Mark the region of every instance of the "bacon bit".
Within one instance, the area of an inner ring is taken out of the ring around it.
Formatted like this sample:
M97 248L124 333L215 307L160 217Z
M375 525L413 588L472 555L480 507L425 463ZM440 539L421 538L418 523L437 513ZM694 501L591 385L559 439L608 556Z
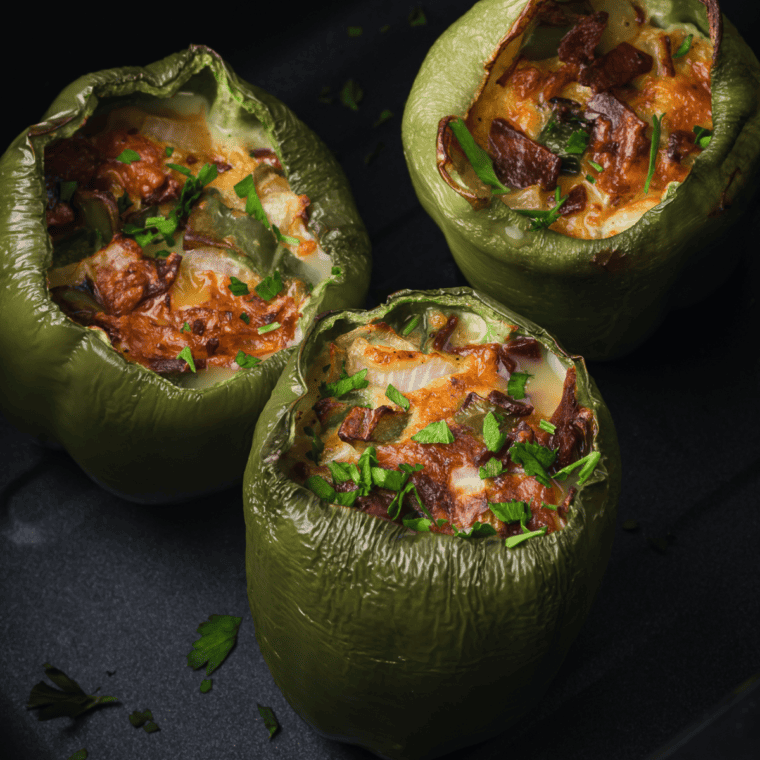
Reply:
M538 86L542 78L542 76L538 69L534 67L525 67L515 71L511 78L511 83L518 95L522 98L527 98Z
M575 367L571 367L567 372L564 383L561 401L551 418L550 422L556 426L556 432L552 436L549 443L549 447L558 451L557 462L559 468L565 467L577 459L575 452L583 453L593 420L593 413L577 403L575 391L576 385L576 372Z
M533 359L541 359L541 345L539 341L534 338L525 336L519 336L503 346L508 353Z
M552 100L570 83L577 81L579 73L579 68L577 64L565 64L556 71L551 73L546 79L542 92L542 97L545 103Z
M674 77L675 73L674 65L672 59L672 53L671 40L668 35L661 35L658 40L659 61L662 73L667 76Z
M600 40L608 21L608 12L600 11L591 15L583 17L562 39L559 45L558 54L559 59L566 63L584 63L594 59L594 51Z
M505 345L499 345L498 352L499 372L503 369L511 374L516 368L516 362L509 355L509 344Z
M594 93L603 92L615 87L619 87L628 83L637 76L648 73L652 68L653 60L651 56L626 42L623 42L600 58L595 60L581 70L579 80L580 84L590 87Z
M533 412L534 408L530 403L520 403L502 392L494 390L489 393L488 398L489 402L506 410L509 414L520 417L528 416Z
M585 185L579 184L573 187L569 192L566 200L559 210L560 216L568 216L582 212L585 208L587 201L587 191Z
M444 351L450 337L457 325L458 321L458 317L454 315L449 316L445 325L436 331L432 346L437 351Z
M675 130L670 133L666 154L669 160L676 163L680 163L683 158L695 150L696 146L694 133L680 130Z
M233 168L231 164L227 163L221 159L217 158L213 158L213 163L217 168L218 173L223 173L228 171Z
M324 397L315 403L313 409L319 420L323 425L334 413L344 408L344 404L332 397Z
M507 186L522 189L538 183L543 190L555 189L561 166L561 159L546 148L532 140L520 131L514 128L505 119L497 118L492 121L489 134L489 143L494 164L494 169L500 181Z
M361 407L353 407L342 423L338 431L338 436L343 442L360 441L367 442L371 440L371 436L380 420L385 416L398 414L390 406L384 405L374 409L368 409Z

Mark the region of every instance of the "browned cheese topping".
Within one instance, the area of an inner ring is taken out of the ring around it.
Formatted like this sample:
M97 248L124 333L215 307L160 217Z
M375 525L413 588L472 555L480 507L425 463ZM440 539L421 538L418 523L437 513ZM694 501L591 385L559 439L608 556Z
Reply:
M324 269L325 256L307 225L309 198L292 193L273 149L214 140L201 106L190 113L125 107L93 119L74 136L54 143L45 150L48 228L53 241L55 266L47 274L52 297L69 317L87 327L102 330L114 348L127 359L161 373L191 373L191 367L178 354L189 347L197 371L212 367L236 371L238 352L262 359L296 342L299 316L310 289L304 282L281 275L280 292L257 294L256 288L264 279L247 253L245 233L254 221L246 213L246 197L239 197L234 185L252 178L270 229L263 229L274 250L274 225L285 238L280 244L305 263ZM156 218L170 219L173 213L177 219L176 229L149 241L140 236ZM215 177L201 185L189 203L182 193L186 184L210 173ZM96 252L82 256L83 245Z
M332 342L315 361L307 377L308 392L298 405L295 442L282 461L287 476L310 487L316 477L333 487L338 495L360 490L350 507L399 524L410 518L432 517L431 532L453 534L486 524L503 537L546 528L546 534L565 527L575 491L570 480L554 480L550 475L590 453L596 429L594 414L576 402L576 369L567 369L535 339L518 334L515 326L499 325L503 341L469 320L465 325L455 314L429 313L425 324L404 337L382 321L355 329ZM390 471L416 468L407 481L415 487L404 495L399 509L392 504L399 491L375 485L362 491L360 482L335 478L335 466L359 465L370 453L373 466ZM545 482L527 472L515 452L528 446L553 452ZM530 515L524 520L502 521L490 506L516 501L526 504ZM342 377L362 380L344 394L335 384ZM432 424L449 442L426 442ZM498 431L488 430L490 416ZM389 386L404 397L400 401Z

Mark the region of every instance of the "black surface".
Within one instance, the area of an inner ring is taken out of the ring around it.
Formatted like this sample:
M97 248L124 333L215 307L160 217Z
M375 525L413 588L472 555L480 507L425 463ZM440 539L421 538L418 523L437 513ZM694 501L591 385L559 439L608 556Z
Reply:
M3 602L0 623L0 735L6 756L27 760L62 760L84 746L92 759L292 758L358 760L369 753L319 738L294 714L274 684L258 650L246 600L241 499L237 489L176 508L139 507L107 494L92 483L65 453L43 449L0 419L0 592ZM648 343L624 360L590 366L617 424L624 466L619 528L608 572L585 627L540 708L504 736L450 757L489 760L509 755L534 760L632 760L645 757L700 718L738 684L760 669L760 577L758 563L760 459L760 364L757 347L759 266L756 237L760 215L755 207L721 246L746 249L737 270L706 302L672 314ZM236 7L234 14L207 7L205 16L178 20L178 8L131 10L125 6L119 26L95 35L83 32L84 10L67 8L48 16L47 33L32 40L13 37L3 97L14 107L3 114L4 143L38 118L62 87L84 72L113 66L143 65L195 42L214 47L242 77L265 88L291 106L336 152L351 182L373 242L374 266L370 305L398 288L464 285L440 233L419 206L408 179L401 148L400 121L407 92L430 45L470 5L464 1L427 3L427 25L411 27L407 19L414 2L364 0L316 5L298 12L290 5ZM102 708L74 722L65 717L41 723L24 706L47 661L59 667L87 688L118 696L121 704ZM202 671L194 672L184 663L199 624L213 613L243 616L237 647L213 677L213 691L200 694ZM349 77L361 83L365 94L358 112L318 101L324 85L335 94ZM758 51L755 4L725 0L723 8ZM129 725L129 712L150 708L161 730L151 736ZM255 703L272 706L283 728L270 743ZM720 758L743 758L752 736ZM707 743L696 742L694 758L715 758ZM376 128L372 126L385 107L395 117ZM364 160L382 143L385 147L369 166ZM349 25L363 26L361 37L348 37ZM629 520L638 521L638 531L621 528Z

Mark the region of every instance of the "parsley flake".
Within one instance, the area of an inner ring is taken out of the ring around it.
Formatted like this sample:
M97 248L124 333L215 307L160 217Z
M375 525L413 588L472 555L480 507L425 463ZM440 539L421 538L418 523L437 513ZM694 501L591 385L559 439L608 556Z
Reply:
M405 517L401 519L404 526L416 532L429 532L433 523L430 519L422 517Z
M560 210L569 196L560 197L560 189L558 185L555 192L555 204L553 208L548 210L538 210L516 209L517 213L532 219L530 230L534 231L548 227L559 219L561 215Z
M210 675L225 659L235 644L239 628L242 618L228 615L217 615L211 614L208 621L201 623L197 630L201 637L193 643L193 649L187 656L187 663L194 671L206 664L206 676Z
M205 693L209 692L212 688L212 679L203 679L200 684L199 689L201 693Z
M246 198L246 204L245 213L252 216L268 228L271 227L258 195L252 173L232 187L239 198Z
M68 760L85 760L89 757L88 752L86 748L82 748L69 757Z
M411 319L404 327L401 332L402 336L406 337L417 327L421 320L420 315L414 315Z
M258 334L262 335L276 330L282 326L279 322L276 321L269 324L263 325L258 328Z
M479 468L479 475L481 479L491 478L499 476L505 471L502 462L494 457L493 457L484 465Z
M539 428L553 435L556 431L556 426L547 420L543 419L539 423Z
M321 384L321 393L322 397L326 397L330 396L338 398L346 394L352 390L357 390L365 388L369 385L369 381L365 380L368 370L364 369L352 375L347 375L343 369L339 379L332 383Z
M170 251L163 249L154 253L154 258L168 258L170 255Z
M520 372L513 372L510 376L508 383L508 394L515 399L522 399L526 397L525 388L526 382L532 375L528 373Z
M500 182L495 173L492 161L487 152L476 143L463 119L458 118L448 123L450 128L478 177L498 195L509 193L509 189Z
M591 453L571 464L563 468L556 473L554 477L557 480L565 480L571 472L580 467L581 469L578 476L578 483L583 484L592 474L601 458L601 453L597 451Z
M547 470L556 459L557 452L541 445L526 442L524 443L515 443L509 450L509 456L515 464L522 464L526 475L534 477L538 482L547 487L551 485Z
M488 412L483 421L483 436L485 444L489 451L494 452L498 452L503 446L507 438L507 433L500 432L499 422L496 416L493 412Z
M248 286L246 283L231 275L229 283L228 288L234 296L240 296L249 295L250 293Z
M115 159L119 161L128 165L141 160L141 157L139 153L131 149L127 148L118 155Z
M424 11L421 7L417 7L411 11L408 17L409 25L413 27L419 26L426 25L427 21Z
M420 443L429 444L448 444L453 443L455 439L445 420L440 420L429 424L412 436L412 440Z
M192 372L196 374L196 370L190 346L185 346L176 357L177 359L181 359L185 361Z
M239 317L246 325L250 325L250 318L248 314L244 312L242 312Z
M280 273L276 270L273 274L264 278L255 288L255 290L259 297L266 301L270 301L282 291L284 286Z
M532 538L543 535L547 532L547 526L543 526L540 530L526 532L506 538L505 542L506 548L513 548L526 541Z
M360 85L352 79L349 79L344 85L340 92L340 97L341 101L344 105L352 110L357 111L359 110L359 103L362 101L364 93Z
M518 522L527 522L532 515L525 501L511 500L510 501L497 503L489 502L488 505L492 513L500 520L505 523Z
M306 487L321 499L328 502L344 506L352 506L359 494L357 490L352 491L338 492L321 476L310 476L305 483Z
M712 135L712 131L700 126L693 127L693 132L695 135L695 144L702 150L706 149L710 144Z
M651 181L655 172L656 158L659 145L662 121L665 115L665 112L659 117L653 114L653 129L650 149L649 166L644 188L644 192L648 194Z
M171 157L175 149L175 148L170 146L166 146L165 149L165 153L166 157Z
M187 177L192 177L192 171L187 167L180 165L168 162L164 165L182 174Z
M676 51L672 56L674 58L682 57L688 53L691 47L692 42L693 38L693 34L688 34L684 39L679 47Z
M408 411L410 407L410 401L397 389L391 384L389 384L385 394L387 398L401 407L406 411Z
M602 172L604 171L604 167L600 164L593 161L589 160L589 165L593 168L598 172Z
M317 434L309 427L305 427L303 432L311 438L311 451L306 453L306 457L318 465L321 457L322 452L324 449L324 444Z
M363 32L363 28L360 26L349 26L347 29L348 37L356 37L361 36Z
M261 716L268 731L270 740L279 729L280 727L274 714L271 708L261 705L257 702L257 706L260 716Z
M385 122L391 119L394 115L392 111L388 109L383 109L377 120L373 123L373 127L377 128Z
M251 368L256 366L261 363L260 359L246 353L241 350L239 350L235 358L235 363L242 368Z
M585 174L585 179L592 184L596 184L596 180L592 175L588 174L586 176Z
M189 333L191 330L190 326L188 322L185 322L180 330L180 332Z
M571 134L565 148L565 152L569 154L574 154L578 155L583 154L587 147L589 139L589 133L582 129L578 129Z
M76 180L70 181L61 181L59 189L59 197L62 202L69 202L77 188L78 184ZM120 204L120 198L119 201L119 210L122 211Z
M87 711L101 704L118 702L117 697L87 695L77 682L70 678L62 671L45 662L44 667L46 676L59 688L57 689L42 681L36 684L31 690L26 708L30 710L39 708L38 719L41 721L63 716L75 718Z
M128 716L130 722L134 727L138 728L142 727L146 733L153 733L159 730L158 725L154 722L151 710L146 709L146 710L142 712L135 710Z
M277 225L272 225L272 229L278 242L284 242L290 245L300 245L300 240L296 237L286 235L282 234Z
M343 272L341 267L337 266L333 266L331 270L331 276L337 277L341 276Z

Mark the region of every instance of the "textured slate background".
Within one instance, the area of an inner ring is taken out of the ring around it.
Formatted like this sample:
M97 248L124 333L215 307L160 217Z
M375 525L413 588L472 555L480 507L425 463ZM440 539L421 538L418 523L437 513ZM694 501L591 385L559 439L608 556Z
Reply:
M27 760L62 760L84 746L92 759L293 758L359 760L369 753L319 738L294 714L272 681L257 647L245 597L243 518L238 490L170 509L135 506L103 492L63 453L40 448L0 418L0 652L0 733L7 756ZM638 532L618 531L608 572L588 621L540 708L507 735L450 757L489 760L510 755L538 760L638 760L703 716L738 684L759 671L760 576L758 572L760 371L757 236L760 214L756 207L720 246L742 246L745 255L727 283L701 304L672 314L651 341L623 360L590 366L617 423L624 466L620 521L638 520ZM124 65L143 65L195 42L212 46L244 77L280 97L335 150L350 180L373 242L374 266L369 306L401 287L437 287L464 284L441 235L418 205L406 172L400 141L400 120L406 95L429 46L470 4L448 0L424 4L428 24L411 28L407 15L419 4L400 0L316 3L310 7L238 5L186 19L180 6L150 11L120 7L118 24L98 13L102 28L90 32L82 20L94 18L87 9L66 7L46 16L46 31L29 38L8 32L3 125L5 143L38 118L62 87L86 71ZM41 723L23 708L32 686L43 677L42 663L52 662L90 690L99 686L122 701L73 722L65 718ZM199 694L201 675L185 666L197 625L213 613L243 615L237 648L214 676L213 692ZM747 718L759 717L756 699L715 727L718 744L695 741L689 758L754 758L758 737L746 732ZM325 85L335 94L349 77L358 81L366 92L358 113L317 99ZM758 51L756 4L725 0L723 8ZM128 724L128 713L150 707L162 731L150 736ZM283 728L270 743L255 703L272 706ZM395 117L378 128L371 126L386 107ZM350 24L364 27L361 37L348 37ZM650 543L670 536L664 553ZM378 158L368 165L364 159L382 144Z

